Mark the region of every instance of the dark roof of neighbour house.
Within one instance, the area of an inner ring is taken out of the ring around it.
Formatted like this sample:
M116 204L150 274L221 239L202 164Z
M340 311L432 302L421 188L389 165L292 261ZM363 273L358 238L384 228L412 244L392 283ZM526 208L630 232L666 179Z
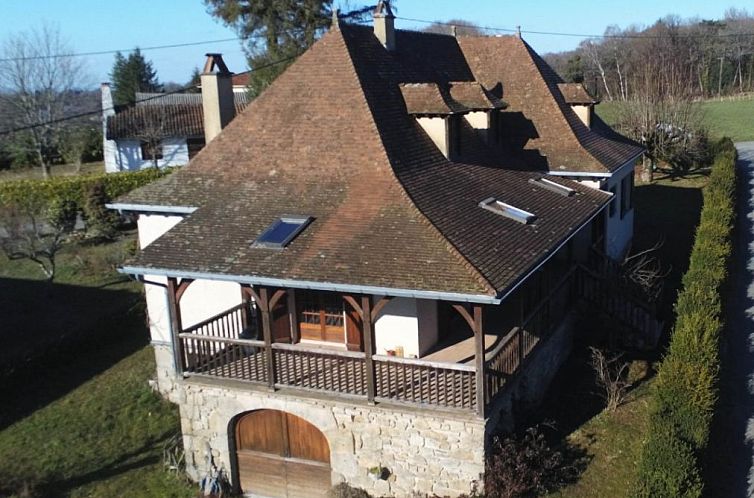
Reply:
M540 74L524 41L511 37L492 38L472 47L447 35L396 31L397 52L387 53L368 27L343 25L326 33L182 170L117 199L120 204L199 207L181 222L138 254L128 265L130 271L155 270L176 275L218 274L249 279L262 278L442 292L493 297L506 292L608 203L609 194L563 179L549 178L573 189L576 195L565 197L529 181L547 174L516 151L494 151L483 144L470 126L461 120L462 162L446 159L408 110L416 104L404 96L409 83L423 83L425 88L445 88L455 82L477 83L518 107L513 110L528 117L530 112L512 92L528 90L492 76L498 67L479 75L481 51L500 57L499 70L514 63L529 65L528 78ZM290 214L314 219L284 250L259 249L251 245L277 218ZM552 150L569 150L569 166L587 163L590 170L611 170L583 148L568 119L561 116L557 132L569 131ZM491 197L537 215L535 223L526 225L478 207L480 202ZM629 160L639 149L633 146L614 153L611 161ZM554 88L541 81L535 85L539 105L546 105L544 94ZM544 112L563 112L559 103L552 101Z
M590 95L589 93L583 85L579 83L559 83L558 87L566 103L570 105L591 105L599 103L599 100Z
M202 99L200 93L186 94L169 94L137 93L135 104L107 118L107 139L113 140L124 139L137 139L148 134L156 134L162 137L195 137L204 135ZM246 92L238 92L233 95L237 115L248 105L248 98Z

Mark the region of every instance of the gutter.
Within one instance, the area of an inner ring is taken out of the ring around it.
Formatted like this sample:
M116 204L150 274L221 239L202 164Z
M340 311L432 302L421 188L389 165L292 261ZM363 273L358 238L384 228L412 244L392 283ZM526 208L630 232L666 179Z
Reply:
M191 214L199 208L186 206L177 206L155 205L141 204L117 203L104 204L106 208L116 210L120 212L127 211L145 213L178 214Z
M644 154L644 150L634 156L621 166L613 171L604 173L598 172L587 172L565 171L551 171L547 172L548 175L570 177L584 177L607 178L611 178L628 166L634 163L640 156Z

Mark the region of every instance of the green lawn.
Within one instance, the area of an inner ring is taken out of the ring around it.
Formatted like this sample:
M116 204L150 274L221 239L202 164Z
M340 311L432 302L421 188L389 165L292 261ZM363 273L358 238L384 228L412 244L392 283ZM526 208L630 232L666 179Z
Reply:
M699 104L705 124L709 130L711 138L718 139L728 135L734 142L743 141L754 141L754 98L747 99L718 101L714 100L705 101ZM596 107L597 112L601 118L611 125L617 121L617 111L620 104L616 102L603 102Z
M132 232L117 242L101 245L77 245L68 248L60 258L60 270L56 285L49 286L32 263L9 261L0 254L0 312L5 317L0 337L5 345L0 356L0 396L5 400L0 411L0 496L14 495L30 497L190 497L196 495L196 488L163 467L163 445L180 431L177 407L162 400L147 384L155 368L144 317L143 298L138 284L124 280L113 270L133 245L134 236Z
M576 482L552 495L564 498L618 498L630 496L649 417L649 392L653 383L652 373L642 371L642 362L634 362L632 369L637 378L643 379L626 403L614 413L590 411L589 405L593 402L593 387L584 382L583 365L588 361L584 357L571 360L572 368L582 368L581 375L571 375L581 383L568 382L560 389L557 384L550 391L555 391L555 399L549 400L550 412L563 421L568 433L566 439L568 445L585 451L590 460L584 472ZM634 247L638 249L652 246L664 234L666 242L658 252L661 259L672 270L667 280L664 313L667 320L672 319L672 307L682 274L686 271L694 234L702 204L701 189L708 179L702 174L676 180L660 176L653 184L638 184L635 196L636 215ZM563 375L569 375L567 366Z
M24 168L0 170L0 181L10 180L31 179L42 179L41 169L36 167ZM51 176L70 176L78 174L73 164L61 164L51 166ZM104 173L104 162L99 161L83 164L80 174L87 174Z

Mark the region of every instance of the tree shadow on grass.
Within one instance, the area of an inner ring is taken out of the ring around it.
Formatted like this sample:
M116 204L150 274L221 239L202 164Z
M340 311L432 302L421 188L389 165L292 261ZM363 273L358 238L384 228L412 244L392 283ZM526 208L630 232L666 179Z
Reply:
M0 316L4 317L0 337L4 346L0 355L0 398L14 401L5 404L0 412L0 430L66 394L75 388L141 348L148 343L148 335L138 293L120 290L57 284L50 286L47 282L0 278Z

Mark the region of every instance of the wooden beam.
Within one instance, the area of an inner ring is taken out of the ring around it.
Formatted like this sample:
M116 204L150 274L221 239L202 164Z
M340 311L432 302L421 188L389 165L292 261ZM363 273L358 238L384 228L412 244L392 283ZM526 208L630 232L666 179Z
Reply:
M257 306L260 310L266 308L267 301L263 302L260 296L253 287L248 284L242 284L242 293L244 293L254 300Z
M272 296L269 300L269 311L273 311L275 307L281 298L287 293L286 289L279 289L274 292Z
M391 296L385 296L380 299L374 306L371 315L373 323L377 318L377 316L381 311L385 305L394 298Z
M376 389L374 364L372 356L374 354L373 343L373 336L371 298L370 296L365 295L361 297L361 308L363 312L362 319L362 327L363 341L365 356L365 361L367 388L367 402L374 404Z
M187 279L183 278L177 286L175 296L176 294L176 302L179 303L183 295L187 289L190 284L195 280L191 279Z
M294 345L300 342L300 331L296 300L296 294L295 289L289 289L287 293L287 303L290 322L291 330L291 341Z
M472 331L475 329L475 323L474 319L469 312L464 304L453 304L452 306L465 320L469 326Z
M262 325L263 337L265 345L265 352L267 367L267 374L268 386L272 389L274 389L275 381L275 372L273 360L272 339L271 323L270 310L268 305L269 301L269 290L265 287L260 287L258 290L258 294L262 317Z
M354 297L349 295L343 295L343 299L357 312L359 316L362 320L362 322L364 318L364 314L363 309L358 303Z
M182 343L179 336L182 330L182 323L180 313L180 307L178 301L178 290L179 286L176 278L168 277L167 282L168 312L170 319L171 334L172 338L175 370L178 375L182 375L185 367L184 360L185 356Z
M474 333L475 343L475 351L476 401L477 413L480 417L484 417L485 413L485 394L486 390L485 385L486 380L485 367L485 346L483 326L483 312L482 305L478 304L473 304L473 325L472 329Z

